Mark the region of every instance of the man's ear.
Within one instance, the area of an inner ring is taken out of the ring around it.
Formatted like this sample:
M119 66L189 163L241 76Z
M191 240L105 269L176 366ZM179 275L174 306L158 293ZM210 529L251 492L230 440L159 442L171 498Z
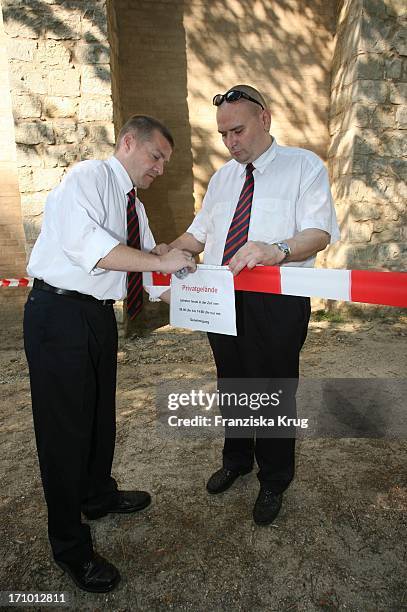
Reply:
M128 153L131 149L134 144L137 140L135 135L129 132L124 135L122 140L122 144L126 153Z
M271 121L271 113L268 109L264 109L262 115L262 120L264 127L265 131L269 132L270 131Z

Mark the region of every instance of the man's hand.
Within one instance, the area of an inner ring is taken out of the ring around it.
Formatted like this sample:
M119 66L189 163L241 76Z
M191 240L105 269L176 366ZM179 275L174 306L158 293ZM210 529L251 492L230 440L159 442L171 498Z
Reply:
M254 268L258 264L270 266L278 265L280 263L285 259L284 253L279 250L277 246L273 244L271 245L261 242L253 241L249 241L240 248L229 263L229 267L233 274L236 275L246 266L250 269Z
M161 243L157 245L150 251L150 253L161 256L166 254L167 253L171 250L171 247L165 243Z
M165 254L159 257L160 261L158 271L162 273L168 274L176 272L184 267L188 268L189 272L194 272L196 269L196 263L193 257L190 253L174 248Z

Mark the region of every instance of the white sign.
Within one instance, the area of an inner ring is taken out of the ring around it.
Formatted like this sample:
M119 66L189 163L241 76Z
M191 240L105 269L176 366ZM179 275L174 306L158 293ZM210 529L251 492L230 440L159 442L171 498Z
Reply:
M237 336L236 327L235 300L233 276L228 268L219 266L198 265L196 272L189 274L186 278L180 279L172 274L171 285L170 322L172 326L202 331L206 331Z

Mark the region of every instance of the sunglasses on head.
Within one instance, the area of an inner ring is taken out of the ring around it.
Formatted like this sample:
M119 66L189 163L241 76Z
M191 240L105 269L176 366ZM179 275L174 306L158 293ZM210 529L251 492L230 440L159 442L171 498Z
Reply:
M253 102L259 105L264 111L264 106L257 100L252 97L248 94L242 91L238 90L231 90L224 94L216 94L213 99L213 105L219 106L225 101L229 103L235 102L242 98Z

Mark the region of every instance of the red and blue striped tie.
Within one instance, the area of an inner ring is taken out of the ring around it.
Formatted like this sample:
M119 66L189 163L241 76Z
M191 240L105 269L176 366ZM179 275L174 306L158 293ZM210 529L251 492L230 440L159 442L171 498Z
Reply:
M129 272L127 275L127 311L130 319L134 319L141 310L143 303L143 293L142 272ZM128 193L127 216L127 245L137 249L141 248L139 219L137 214L135 201L136 197L134 188Z
M224 252L222 261L222 265L227 265L238 250L247 242L251 211L252 202L254 190L254 183L253 170L255 169L252 163L246 165L246 177L228 233L225 244Z

